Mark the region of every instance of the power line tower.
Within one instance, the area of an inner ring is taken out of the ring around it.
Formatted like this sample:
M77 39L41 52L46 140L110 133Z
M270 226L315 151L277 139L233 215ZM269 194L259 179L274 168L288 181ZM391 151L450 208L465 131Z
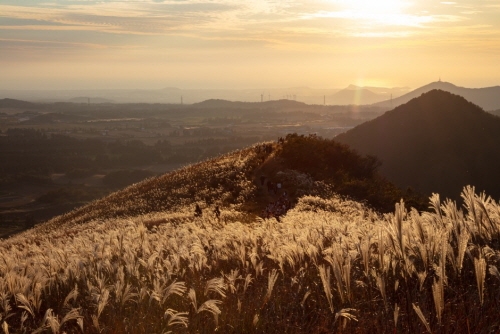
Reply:
M263 101L263 96L265 95L261 94L261 104Z

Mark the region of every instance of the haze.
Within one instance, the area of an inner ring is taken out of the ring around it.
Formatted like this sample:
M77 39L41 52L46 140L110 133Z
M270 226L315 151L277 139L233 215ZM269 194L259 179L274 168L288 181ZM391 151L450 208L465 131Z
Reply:
M139 1L68 1L0 0L0 66L2 74L0 89L50 89L159 88L172 86L184 88L247 88L300 86L321 87L342 87L350 84L380 86L406 86L417 87L439 78L466 87L481 87L497 85L500 68L500 7L499 1L371 1L367 0L255 1L208 0L162 1L145 0Z

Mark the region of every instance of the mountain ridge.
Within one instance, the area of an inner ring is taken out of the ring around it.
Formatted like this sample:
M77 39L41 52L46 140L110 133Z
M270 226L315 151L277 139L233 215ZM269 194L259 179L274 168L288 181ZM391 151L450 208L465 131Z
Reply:
M485 111L478 106L460 96L440 90L432 90L397 107L376 118L337 136L336 140L346 144L364 154L376 155L382 162L380 169L381 173L402 188L410 186L429 195L434 191L448 197L455 196L464 185L473 184L480 190L484 190L494 197L500 197L500 182L496 176L496 171L500 169L500 149L500 118Z
M436 81L418 88L402 96L373 104L374 106L390 108L394 108L400 105L408 102L412 99L419 96L424 93L436 89L438 89L462 96L467 100L476 104L485 110L489 111L492 110L500 109L500 86L495 86L480 88L468 88L457 86L449 82L441 81Z

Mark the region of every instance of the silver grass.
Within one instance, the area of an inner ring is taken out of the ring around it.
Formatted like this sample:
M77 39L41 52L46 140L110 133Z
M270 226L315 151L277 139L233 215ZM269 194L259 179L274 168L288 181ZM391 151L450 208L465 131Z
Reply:
M50 329L54 334L58 334L60 330L60 324L57 318L58 317L54 315L53 311L50 307L45 313L44 317L42 321L42 325L38 329L33 332L33 334L38 333L40 333L48 329Z
M385 259L385 245L386 247L384 235L385 237L385 231L382 229L379 230L378 239L378 247L379 267L381 271L384 275L387 274L388 266L386 266Z
M230 293L235 293L237 289L236 288L236 281L239 279L241 279L241 276L239 274L239 269L235 269L237 270L231 270L229 274L227 275L223 274L224 277L227 285L227 289L228 289Z
M429 199L430 204L429 208L433 209L436 215L437 215L437 219L440 223L441 227L443 224L443 219L442 215L441 206L440 195L436 193L432 193L431 197Z
M64 316L60 323L60 326L62 326L67 322L74 320L78 321L78 319L83 319L83 316L80 315L79 310L80 309L74 308L73 308ZM82 330L83 332L83 328L81 328Z
M478 258L474 258L474 263L475 273L477 284L479 297L481 305L483 304L484 300L484 291L485 285L484 287L486 272L486 263L485 259L481 257L482 258L476 259Z
M219 300L215 300L211 299L206 301L197 309L197 313L205 312L209 312L213 315L216 327L218 327L218 317L221 312L221 311L218 306L218 305L223 303Z
M76 285L75 284L75 288L69 292L65 299L64 298L63 307L68 307L71 300L75 301L78 295L78 289Z
M93 328L96 328L98 332L101 332L101 330L100 326L99 321L96 315L92 315L91 317L93 326L95 327Z
M412 304L413 308L416 313L421 321L424 325L426 329L429 333L432 333L430 327L430 326L422 312L419 306L413 303Z
M259 314L255 314L252 322L253 326L256 327L259 321Z
M304 296L300 304L303 308L307 299L311 294L311 292L309 289L304 295Z
M428 275L428 273L427 271L423 271L421 272L417 272L417 275L419 283L419 290L422 291L423 291L424 287L424 284L426 279Z
M33 319L35 319L35 315L34 311L30 302L22 293L18 293L15 297L18 304L17 306L20 308L25 310L29 312Z
M383 299L385 308L387 309L388 305L387 304L386 282L385 281L384 275L380 274L379 274L374 270L372 270L372 275L375 279L377 287Z
M333 295L331 291L330 280L330 267L325 268L325 266L321 264L318 268L320 276L323 286L326 297L332 314L334 313L333 301L332 300Z
M444 290L443 281L441 278L438 282L435 278L433 285L432 286L432 291L435 308L438 320L438 322L441 326L442 322L442 313L444 309Z
M334 274L337 287L341 300L342 303L345 303L346 299L344 288L344 286L342 282L344 274L343 275L342 259L341 250L336 250L338 251L333 253L333 254L335 258L333 258L329 256L325 257L325 258L331 265Z
M188 312L178 312L172 309L168 308L165 312L164 317L167 318L167 326L169 327L178 326L182 326L186 328L188 327L189 320L187 319Z
M198 313L205 312L203 311L208 312L214 315L215 316L219 315L221 312L218 306L218 305L222 303L223 302L219 300L215 300L211 299L206 301L198 308L196 312Z
M223 298L227 297L226 296L225 292L226 288L223 278L214 278L206 282L204 293L205 296L208 296L210 292L217 294Z
M36 282L34 285L33 290L33 292L30 297L31 297L31 300L32 304L38 313L40 310L40 309L42 302L41 296L42 290L42 286L40 282Z
M356 309L350 308L344 308L335 313L335 317L334 321L335 323L338 319L339 318L343 318L349 320L358 321L358 320L355 315L349 312L356 311Z
M108 303L109 299L109 290L105 288L104 289L99 296L98 294L97 305L97 318L99 318L105 307Z
M21 330L25 329L24 328L24 323L28 318L28 313L24 311L23 312L21 316L20 323Z
M161 303L165 303L168 298L172 295L177 295L182 297L185 293L187 289L185 283L183 282L178 282L174 281L168 286L163 289L162 288L162 292Z
M255 279L253 279L251 274L247 274L246 278L245 276L244 289L244 293L246 292L249 286L253 281Z
M395 327L397 327L397 325L399 317L400 306L396 303L394 307L394 319Z
M492 275L498 279L500 280L500 272L496 266L492 265L489 266L489 271L491 275Z
M9 317L11 313L12 308L10 304L11 294L7 291L0 291L0 307L1 307L3 312L2 312L5 318Z
M117 301L121 304L122 308L128 301L135 302L138 295L137 293L133 292L135 290L131 287L131 283L127 283L126 285L120 293L120 298L117 298Z
M191 288L188 293L188 297L191 305L196 313L197 309L198 311L198 305L197 301L196 292L195 290Z
M274 269L269 273L268 280L268 284L266 293L263 304L266 304L269 300L270 298L279 274L276 269Z
M371 247L371 241L369 237L365 239L362 239L357 245L358 251L361 256L365 277L369 276L370 265Z
M348 255L345 260L342 273L343 273L343 279L346 290L347 297L350 303L351 302L352 302L351 279L351 257Z
M462 231L458 238L458 245L456 261L458 273L460 275L463 265L463 261L469 238L469 233L466 231Z
M9 326L7 322L5 321L3 321L2 324L2 329L5 334L9 334Z

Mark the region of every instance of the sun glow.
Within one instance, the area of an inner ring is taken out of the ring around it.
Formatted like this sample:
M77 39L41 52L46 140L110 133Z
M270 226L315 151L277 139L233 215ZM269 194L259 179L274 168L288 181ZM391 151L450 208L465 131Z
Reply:
M407 8L411 7L412 3L408 1L392 0L373 1L367 0L338 0L331 3L335 5L335 10L328 12L323 12L318 16L336 18L340 18L359 21L366 26L374 24L381 26L387 25L398 26L417 26L423 23L428 22L430 18L425 16L413 15L406 13Z
M382 0L378 1L364 0L349 0L347 1L341 1L342 6L348 10L350 10L361 13L369 13L373 15L379 15L384 16L390 14L397 14L402 13L405 8L409 7L410 4L406 1L394 0Z

